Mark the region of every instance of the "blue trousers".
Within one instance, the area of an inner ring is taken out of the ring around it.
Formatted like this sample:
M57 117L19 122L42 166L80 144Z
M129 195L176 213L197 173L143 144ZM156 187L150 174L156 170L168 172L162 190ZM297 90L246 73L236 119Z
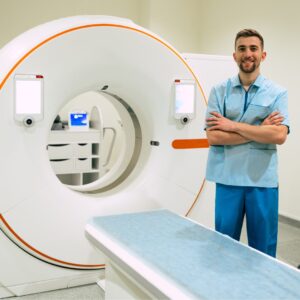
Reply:
M249 246L274 257L276 256L277 239L278 229L278 188L269 188L249 187L231 186L216 183L215 224L216 231L223 233L239 241L244 217L246 216L247 233Z

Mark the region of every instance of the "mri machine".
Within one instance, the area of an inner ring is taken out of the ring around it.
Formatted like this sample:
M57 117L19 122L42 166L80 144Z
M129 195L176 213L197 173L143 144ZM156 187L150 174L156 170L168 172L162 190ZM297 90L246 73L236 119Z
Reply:
M24 33L2 48L0 54L1 153L0 246L0 297L14 296L79 285L97 281L103 276L104 261L84 236L84 226L92 216L152 210L163 207L182 215L187 214L195 203L203 187L207 144L203 128L206 100L198 79L184 58L171 46L156 35L126 19L98 16L81 16L58 20L39 26ZM89 114L91 127L81 131L71 130L51 131L54 121L59 113L69 102L87 95L97 103L103 101L111 104L117 112L122 133L122 144L111 168L99 175L104 127L102 119L104 115L98 105L91 107ZM193 85L195 105L192 113L174 114L176 86L187 83ZM79 175L59 171L60 163L66 168L71 167L65 165L70 159L78 170ZM79 154L69 159L54 156L84 151L84 162Z
M126 19L100 16L80 16L58 20L39 26L24 33L0 50L1 159L0 208L0 298L22 295L97 282L104 278L105 257L89 242L85 233L85 227L91 220L117 214L122 218L128 213L136 214L166 209L177 215L186 216L211 227L213 192L203 184L208 143L203 128L207 94L211 85L236 72L232 59L225 57L210 58L205 56L200 59L192 55L180 55L173 47L156 35ZM181 107L182 95L188 98L191 105ZM84 120L79 125L72 117ZM297 285L299 274L293 275ZM204 248L205 254L211 250Z

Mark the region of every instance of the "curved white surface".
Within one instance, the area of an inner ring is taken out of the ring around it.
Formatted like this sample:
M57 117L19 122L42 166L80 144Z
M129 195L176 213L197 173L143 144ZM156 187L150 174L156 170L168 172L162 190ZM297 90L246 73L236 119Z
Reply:
M84 226L92 216L139 211L164 207L181 214L186 213L197 196L204 178L206 152L201 149L180 150L172 148L173 140L204 138L203 119L205 107L205 101L200 85L192 71L185 61L175 49L157 36L127 20L117 18L96 16L84 16L58 20L34 28L14 40L0 51L0 102L2 114L1 167L3 175L0 184L1 196L0 203L1 229L22 248L39 258L52 264L69 268L97 268L103 266L103 260L84 237ZM108 91L123 99L132 109L136 115L141 127L141 136L135 137L141 141L141 151L136 165L126 179L114 188L102 193L84 194L69 189L58 180L51 168L46 148L50 129L53 121L59 110L70 100L78 95L88 91L95 91L105 85L109 85ZM40 74L44 76L44 119L31 128L27 128L13 119L13 79L15 74ZM197 80L196 118L185 127L173 118L173 81L177 79L193 79ZM17 280L4 278L1 283L7 286L20 284ZM150 146L150 140L159 141L159 146ZM23 283L31 279L23 277Z

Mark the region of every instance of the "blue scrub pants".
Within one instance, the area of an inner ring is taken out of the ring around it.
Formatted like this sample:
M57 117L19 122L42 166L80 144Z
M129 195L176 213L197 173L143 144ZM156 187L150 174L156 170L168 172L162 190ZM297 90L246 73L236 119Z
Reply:
M278 188L245 187L224 185L216 183L215 225L216 231L223 233L239 241L244 217L246 214L246 220L248 241L248 245L271 256L275 257L276 253L278 226Z

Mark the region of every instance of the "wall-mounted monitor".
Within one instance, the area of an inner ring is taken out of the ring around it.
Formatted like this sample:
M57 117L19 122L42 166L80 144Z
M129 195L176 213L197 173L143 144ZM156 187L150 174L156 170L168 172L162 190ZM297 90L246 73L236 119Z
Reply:
M43 75L21 74L17 74L14 78L14 109L15 119L18 121L22 121L26 118L29 117L36 121L42 120L43 116Z
M89 117L87 112L83 111L75 111L69 113L69 118L68 122L69 130L88 130L89 128Z
M177 79L174 81L175 87L174 108L174 116L176 119L180 119L185 116L189 118L190 119L194 118L195 112L195 96L196 92L195 85L195 81L193 80L186 80Z

